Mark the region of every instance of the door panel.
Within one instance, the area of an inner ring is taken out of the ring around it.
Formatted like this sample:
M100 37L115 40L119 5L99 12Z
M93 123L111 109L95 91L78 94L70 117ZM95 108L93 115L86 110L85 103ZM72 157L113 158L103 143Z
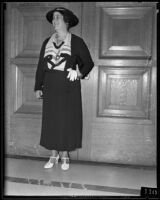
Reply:
M47 156L51 153L39 145L41 129L42 101L36 99L34 92L35 74L36 70L41 46L43 41L52 34L52 25L44 18L47 12L55 7L60 6L64 6L67 8L71 8L76 15L81 19L81 3L57 3L59 2L51 3L40 3L8 3L7 8L9 19L7 22L10 23L11 29L8 29L8 39L11 33L11 56L10 54L11 60L9 70L12 74L10 81L10 85L12 93L11 98L11 105L13 112L8 113L10 116L9 123L10 129L8 133L9 137L7 148L7 152L10 154L22 155L37 156ZM81 36L81 22L79 26L74 28L71 32ZM77 151L73 151L75 152L71 152L71 157L77 160Z
M150 69L146 68L112 68L104 66L99 66L99 76L98 81L99 79L98 98L98 110L97 117L112 117L139 118L148 119L149 93L150 71Z
M86 39L91 48L91 52L95 62L95 66L90 75L90 79L84 83L83 92L87 95L83 95L83 105L88 111L84 111L84 119L85 123L83 135L85 136L84 143L85 148L79 151L79 159L88 160L88 154L90 160L99 162L120 163L125 164L148 165L155 165L156 159L156 143L155 118L155 102L153 99L153 93L155 93L153 74L155 79L155 67L153 63L155 56L152 51L155 38L155 28L153 23L155 8L155 4L147 3L140 4L136 3L112 3L97 2L88 4L83 7L82 37ZM93 10L95 15L89 15Z
M34 87L34 80L40 48L43 40L52 34L52 26L45 19L46 12L57 6L63 6L72 10L78 17L80 21L79 25L72 29L72 33L82 36L89 49L95 65L87 80L82 80L83 134L82 149L71 152L71 159L113 163L144 165L155 165L156 161L156 52L156 3L111 2L27 2L25 3L7 3L6 20L7 24L6 29L7 36L6 43L6 95L7 99L6 104L7 119L6 128L7 133L6 138L6 154L36 156L44 157L51 153L39 145L41 126L42 102L36 99L33 89Z
M98 14L100 15L98 20L99 22L99 32L100 30L99 37L100 40L99 45L99 58L120 57L132 57L145 58L150 57L151 53L151 38L153 11L151 7L128 7L110 8L100 7Z

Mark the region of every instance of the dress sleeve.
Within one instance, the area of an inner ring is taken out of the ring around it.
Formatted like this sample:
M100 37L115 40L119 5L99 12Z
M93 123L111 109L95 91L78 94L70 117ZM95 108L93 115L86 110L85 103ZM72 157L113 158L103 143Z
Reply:
M83 39L81 39L79 45L79 56L82 62L82 65L79 70L80 70L80 72L82 75L82 77L80 78L84 79L92 69L94 67L94 63L92 59L88 48Z
M39 59L36 72L35 77L35 82L34 91L38 90L42 90L43 86L44 70L44 58L43 60L44 55L46 42L48 40L45 40L42 45L40 52Z

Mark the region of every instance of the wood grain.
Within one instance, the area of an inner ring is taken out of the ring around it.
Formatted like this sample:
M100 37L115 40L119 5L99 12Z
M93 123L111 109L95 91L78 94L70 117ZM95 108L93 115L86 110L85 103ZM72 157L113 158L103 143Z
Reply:
M72 10L78 17L80 21L78 25L71 30L73 33L82 37L86 43L89 49L95 65L91 72L88 80L82 80L83 132L83 136L82 149L77 150L70 153L72 159L96 161L97 162L115 163L139 165L156 165L156 74L157 70L156 51L156 23L157 19L156 8L156 3L147 2L63 2L8 2L6 14L5 64L6 76L5 94L6 98L6 150L8 154L48 157L51 153L39 145L41 127L42 107L42 101L36 99L33 91L35 70L37 65L41 42L53 32L52 25L48 23L45 17L46 12L58 6L63 6Z

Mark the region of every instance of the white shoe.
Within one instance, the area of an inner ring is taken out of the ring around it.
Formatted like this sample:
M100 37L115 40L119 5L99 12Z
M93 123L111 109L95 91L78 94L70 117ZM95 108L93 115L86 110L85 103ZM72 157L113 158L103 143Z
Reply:
M62 157L61 160L62 160L61 169L64 170L68 170L69 168L69 158L67 157Z
M46 169L51 168L56 164L58 164L59 157L59 153L57 156L57 157L50 156L50 158L48 162L44 165L44 168L48 168Z

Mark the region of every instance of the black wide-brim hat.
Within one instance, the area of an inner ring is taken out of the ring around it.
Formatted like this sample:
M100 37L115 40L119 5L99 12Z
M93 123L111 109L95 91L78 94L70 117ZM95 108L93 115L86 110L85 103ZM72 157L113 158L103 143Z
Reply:
M56 12L60 12L62 15L67 17L68 21L70 27L76 26L79 22L79 20L76 15L73 15L75 14L71 11L65 8L61 7L58 7L48 12L46 15L47 20L51 23L52 23L53 17L53 13Z

